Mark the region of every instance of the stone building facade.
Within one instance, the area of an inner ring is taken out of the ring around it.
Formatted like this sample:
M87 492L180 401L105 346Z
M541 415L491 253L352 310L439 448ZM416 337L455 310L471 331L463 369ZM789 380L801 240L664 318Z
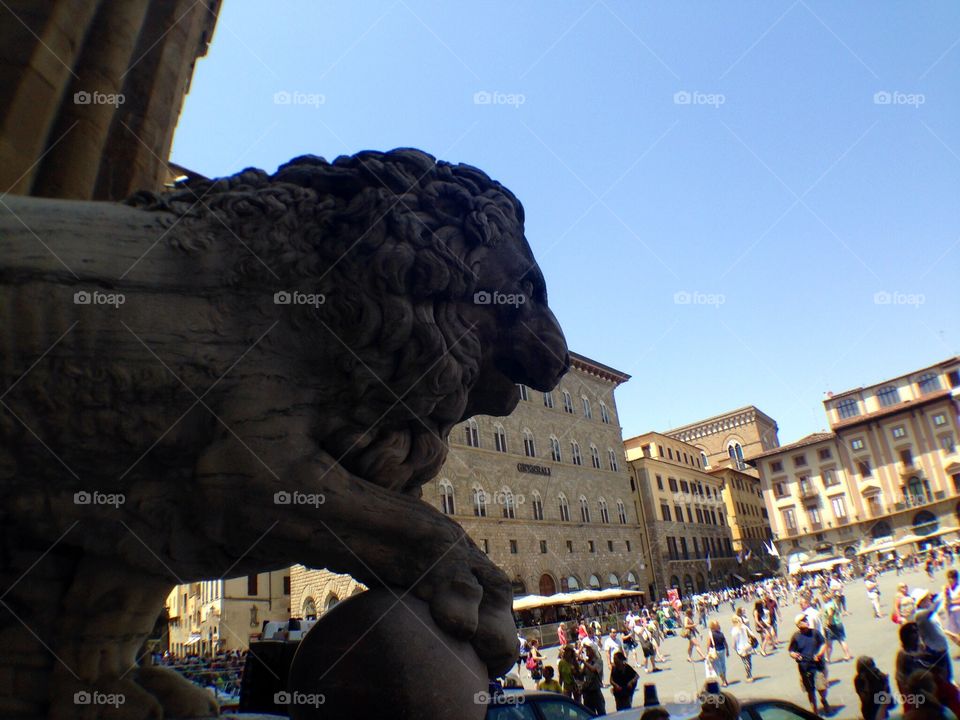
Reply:
M437 478L423 487L423 498L461 523L469 535L512 580L515 594L547 594L584 588L637 587L644 591L648 586L645 542L631 498L631 484L623 453L622 436L614 390L630 376L576 353L571 353L572 369L550 394L521 388L521 401L513 413L505 418L478 416L458 425L450 435L450 454Z
M779 446L777 422L754 406L750 405L667 431L664 434L680 440L696 447L701 454L701 463L705 469L728 465L752 474L754 470L744 462L746 458Z
M634 489L633 497L637 513L642 517L653 574L650 592L653 597L663 597L668 589L675 588L684 596L737 582L732 576L739 568L733 547L731 530L722 493L723 479L704 470L700 448L661 433L651 432L626 440L624 444Z
M291 587L290 608L292 618L309 619L319 617L345 599L368 589L349 575L334 573L327 570L311 570L299 564L290 568Z
M172 655L179 656L194 654L208 656L220 651L241 650L247 649L251 641L259 640L264 621L284 621L290 618L290 600L291 582L290 571L286 569L235 578L202 581L178 585L168 595L166 603L169 633L169 648Z
M885 538L899 539L912 535L932 541L960 525L960 456L958 450L960 399L960 356L872 385L828 396L823 402L831 430L809 435L797 442L747 458L759 471L772 526L781 555L794 563L818 553L845 553L849 558L872 542ZM905 552L913 552L923 543L903 547Z

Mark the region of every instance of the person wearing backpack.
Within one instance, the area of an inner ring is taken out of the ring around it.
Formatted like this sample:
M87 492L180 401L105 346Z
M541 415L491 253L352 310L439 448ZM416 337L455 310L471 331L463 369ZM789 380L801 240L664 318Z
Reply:
M839 605L831 593L827 590L824 594L825 601L821 610L822 626L826 641L826 648L825 659L829 664L833 648L833 643L837 641L844 653L844 660L848 661L853 659L846 641L846 636Z

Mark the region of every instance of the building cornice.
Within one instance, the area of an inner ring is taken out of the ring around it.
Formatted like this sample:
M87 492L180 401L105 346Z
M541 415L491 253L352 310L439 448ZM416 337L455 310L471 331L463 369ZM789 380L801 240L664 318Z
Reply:
M631 376L623 372L574 352L570 352L571 366L579 371L606 381L618 385L629 380Z
M777 422L755 407L751 405L703 420L666 431L664 434L691 444L700 438L729 431L739 427L753 423L759 419L765 420L777 428Z

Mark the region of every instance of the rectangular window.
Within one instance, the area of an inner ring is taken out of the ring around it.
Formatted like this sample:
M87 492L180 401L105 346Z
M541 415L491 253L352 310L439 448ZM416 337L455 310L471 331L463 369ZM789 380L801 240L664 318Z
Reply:
M847 516L844 498L841 496L831 499L831 503L833 511L836 518L841 519L845 519Z
M908 448L900 450L899 455L902 464L906 467L911 467L913 464L913 459L911 450Z
M826 469L822 471L822 477L825 487L830 487L835 485L839 483L836 477L836 472L832 469Z
M693 548L694 556L695 560L700 558L700 552L698 544L698 540L695 536L692 540L693 540Z
M570 539L566 541L566 546L569 554L574 552L573 546L573 543Z
M591 541L588 541L588 549L590 553L595 553L595 544L593 540L589 540Z
M822 520L819 508L814 506L807 509L807 510L811 523L815 526L822 525Z
M662 520L666 522L671 522L671 516L670 509L668 505L662 502L661 507Z
M686 538L682 537L680 539L680 547L682 559L686 560L689 559L689 550L688 550Z
M802 467L807 465L806 458L804 454L799 454L801 455L794 456L793 461L795 467Z
M676 521L683 524L683 510L681 506L677 505L675 507L675 513Z
M681 480L680 483L680 487L681 491L685 493L689 493L690 489L689 485L687 481Z
M830 448L821 448L818 452L818 456L820 460L829 460L832 456Z
M702 523L703 523L703 513L701 509L697 508L696 510L697 522Z
M778 482L774 484L774 491L777 498L781 498L785 496L785 488L782 482Z
M518 387L521 400L525 401L529 400L527 388L525 385L521 384Z
M548 408L554 408L554 400L551 392L543 392L543 398L544 406Z
M864 449L864 441L860 438L856 438L851 441L851 446L852 450L857 451Z
M951 435L946 435L940 436L940 443L943 450L948 453L952 453L955 452L955 444L954 437L951 433Z
M668 455L668 459L673 459L673 453L672 448L669 448L668 446L667 451Z
M667 537L668 557L672 560L676 560L678 557L676 539L673 537Z
M894 386L887 386L877 392L877 397L881 406L886 407L896 404L900 401L898 389Z
M775 461L770 463L770 468L771 472L782 472L783 468L782 461Z
M664 488L663 483L662 476L658 475L656 477L657 488L662 491Z
M672 478L668 478L668 483L670 491L675 493L678 492L678 487L676 479L671 477Z
M247 580L247 595L254 596L258 594L258 574L249 574Z
M283 591L282 589L284 595L291 595L291 583L290 576L288 575L283 577Z
M872 472L871 465L869 460L862 460L857 463L859 472L861 476L865 478L872 476Z
M547 541L543 540L539 541L540 550L541 554L545 554L548 552L547 547Z
M517 540L511 539L509 542L509 546L510 554L518 554L518 547Z
M482 548L484 553L489 554L489 543L488 539L483 539L482 542Z
M631 552L631 541L626 539L625 544L626 550L628 553Z
M787 508L782 511L784 526L791 531L796 531L797 527L795 513L792 508Z
M941 413L933 416L933 421L935 426L942 426L946 424L947 420L945 414Z
M891 432L894 439L900 439L906 437L906 432L904 426L898 426L893 428Z
M844 419L857 416L860 414L858 402L856 399L849 398L838 403L837 408L840 418Z
M608 551L610 552L614 552L614 543L611 539L607 541Z

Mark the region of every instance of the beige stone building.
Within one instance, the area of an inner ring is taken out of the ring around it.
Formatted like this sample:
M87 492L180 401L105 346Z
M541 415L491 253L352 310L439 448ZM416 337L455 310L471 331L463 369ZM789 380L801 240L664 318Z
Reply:
M166 604L169 621L169 646L171 654L181 656L189 654L210 655L218 651L241 650L248 648L250 642L260 639L264 621L284 621L290 618L290 603L291 581L289 570L279 570L235 578L210 580L178 585L169 593Z
M550 394L522 387L519 406L507 417L477 416L457 425L450 434L450 453L436 479L423 486L423 499L458 521L470 536L511 579L515 594L545 594L585 588L635 587L646 592L649 587L646 543L632 499L631 480L624 458L622 436L614 393L617 386L629 379L629 375L573 352L571 370ZM327 571L294 569L294 614L303 612L301 605L310 597L321 615L328 595L341 599L352 592L349 582Z
M727 519L731 529L733 548L736 553L749 551L754 555L762 553L764 544L772 539L772 531L760 481L755 475L729 467L720 467L707 471L722 482L721 491L727 513Z
M664 434L680 440L696 447L701 454L701 463L705 469L728 465L752 474L754 470L745 464L744 459L779 446L777 422L754 406L750 405L667 431Z
M843 553L851 557L872 541L882 538L900 539L910 534L933 539L957 527L960 514L960 458L957 448L960 389L960 356L869 386L829 395L823 402L831 431L811 434L794 443L747 458L759 470L765 498L780 553L793 563L822 552ZM919 546L907 545L903 551L911 552Z
M290 570L291 592L290 603L291 617L306 619L319 617L345 599L366 590L365 586L348 575L334 573L327 570L312 570L300 565L295 565Z
M739 570L732 542L733 538L722 493L723 479L705 471L700 448L665 434L650 432L624 441L624 445L634 487L633 498L637 512L642 518L654 574L651 595L660 598L671 588L677 588L683 596L736 582L730 577Z

